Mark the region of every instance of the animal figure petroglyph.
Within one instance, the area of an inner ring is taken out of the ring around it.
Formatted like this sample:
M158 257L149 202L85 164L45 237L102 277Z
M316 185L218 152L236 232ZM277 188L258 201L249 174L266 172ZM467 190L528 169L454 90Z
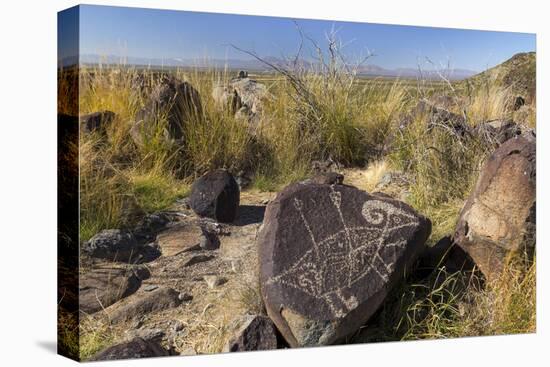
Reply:
M276 284L297 289L312 297L325 302L331 311L333 316L339 318L359 305L356 297L349 290L354 284L370 274L374 274L384 282L388 281L397 257L398 251L406 245L406 241L402 238L390 240L397 230L413 228L419 224L419 219L395 204L374 198L363 202L362 215L365 220L365 226L348 227L341 209L342 199L340 192L331 187L329 197L336 210L342 225L342 229L323 238L316 238L303 210L303 202L295 197L294 205L308 234L311 245L296 262L267 281L267 285ZM381 250L385 251L386 262L381 255Z

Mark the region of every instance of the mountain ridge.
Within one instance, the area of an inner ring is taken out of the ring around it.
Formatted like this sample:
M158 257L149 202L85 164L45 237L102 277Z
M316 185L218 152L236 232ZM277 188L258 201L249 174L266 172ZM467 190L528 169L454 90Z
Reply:
M135 66L154 67L164 67L168 68L181 67L216 68L241 69L258 72L268 72L272 69L267 65L258 60L252 59L210 59L200 60L192 59L170 58L165 59L157 58L123 57L112 55L102 56L94 54L82 54L78 59L78 63L82 65L92 65L96 64L113 65L123 64ZM442 75L452 80L462 80L478 73L476 71L461 68L441 70L425 70L418 68L402 68L390 69L384 68L375 64L369 64L358 67L358 74L366 76L420 78L438 79ZM77 56L59 60L59 65L65 67L77 64ZM281 65L285 64L285 60L271 56L264 59L275 65ZM308 68L314 68L315 64L301 59L301 64Z

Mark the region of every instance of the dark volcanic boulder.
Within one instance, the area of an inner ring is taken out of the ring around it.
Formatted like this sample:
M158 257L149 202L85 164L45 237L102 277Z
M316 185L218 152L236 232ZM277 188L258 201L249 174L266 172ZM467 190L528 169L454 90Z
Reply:
M182 301L180 300L178 292L171 288L162 287L147 293L140 297L122 305L115 305L109 309L110 319L113 322L127 321L136 317L140 317L151 313L174 308L180 305Z
M219 169L207 173L194 182L192 186L189 198L189 204L195 213L201 216L211 218L221 222L232 222L236 219L240 198L240 192L239 187L235 179L227 170Z
M79 302L80 310L86 313L91 314L111 305L123 298L135 293L141 285L142 280L147 279L150 275L146 269L138 267L137 269L109 268L99 268L86 272L80 276L79 293Z
M273 323L268 317L257 315L246 315L235 322L235 329L234 334L225 346L223 352L252 351L277 349L277 337L275 327Z
M130 341L115 345L107 348L99 352L88 360L93 361L113 360L122 359L144 358L166 356L170 353L156 342L152 341L146 341L141 338L137 337Z
M493 145L498 146L508 140L528 131L528 129L510 120L494 120L478 124L473 131L481 140Z
M144 144L144 139L150 139L154 137L161 137L166 140L181 140L183 137L185 124L192 119L200 119L203 113L200 95L198 91L188 82L181 82L173 78L165 78L158 86L154 88L148 101L144 108L137 113L136 117L136 121L130 132L130 134L136 145L141 146ZM166 125L158 126L162 121L166 121Z
M268 206L258 240L259 250L261 292L268 314L291 347L325 345L335 342L359 329L378 308L397 281L402 278L422 249L431 231L431 221L417 213L408 205L390 198L372 195L351 186L314 184L294 184L284 189Z
M99 131L105 133L106 126L112 122L116 116L114 112L105 110L105 111L97 112L81 116L80 119L81 131L86 133L90 133L95 131Z
M536 206L536 139L532 134L525 134L507 141L498 148L488 159L482 169L475 187L461 212L455 234L455 241L469 254L486 277L490 279L498 275L501 271L508 255L525 251L530 254L534 251L536 222L535 218Z
M82 244L82 253L91 257L111 261L127 263L134 263L148 261L152 260L160 256L160 252L156 244L147 242L148 237L145 233L116 229L108 229L100 232L87 241Z
M436 106L426 101L420 101L417 105L414 113L417 116L425 116L427 119L427 126L428 130L435 128L442 128L451 133L459 137L467 137L470 133L470 129L465 118L444 108Z

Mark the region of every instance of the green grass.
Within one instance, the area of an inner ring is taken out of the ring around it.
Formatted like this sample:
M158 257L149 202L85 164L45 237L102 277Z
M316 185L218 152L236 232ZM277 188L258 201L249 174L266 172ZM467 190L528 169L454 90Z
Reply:
M188 185L177 180L172 177L154 173L153 171L145 174L132 174L129 179L131 190L135 198L138 205L147 213L151 213L165 209L172 205L178 199L187 196L189 189Z
M460 272L450 273L442 266L427 278L420 280L410 279L394 290L380 312L375 315L364 328L353 337L349 342L368 342L412 340L526 333L536 332L536 261L527 265L507 264L500 278L482 286L483 280L476 274Z

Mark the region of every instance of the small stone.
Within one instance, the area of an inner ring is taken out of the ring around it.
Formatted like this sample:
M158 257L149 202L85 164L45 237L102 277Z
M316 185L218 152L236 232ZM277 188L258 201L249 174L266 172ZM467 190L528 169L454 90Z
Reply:
M182 331L184 329L184 325L181 321L177 320L174 320L172 324L172 329L176 332Z
M211 260L215 257L212 255L197 254L197 255L192 256L190 259L185 262L183 266L185 267L189 267L193 265Z
M139 329L143 324L143 322L140 318L139 320L137 320L133 323L131 327L133 328L131 329Z
M179 294L178 299L183 302L189 302L193 300L193 296L190 294L186 292L183 292Z
M202 234L199 240L199 247L204 250L213 250L218 249L220 245L220 241L215 233L206 231L207 230L202 229Z
M158 285L148 285L143 288L145 292L150 292L158 288Z
M377 188L378 187L382 188L388 185L392 182L392 174L393 173L389 172L383 175L377 184Z
M210 289L213 289L227 282L227 280L225 278L214 275L206 275L205 274L204 279Z

